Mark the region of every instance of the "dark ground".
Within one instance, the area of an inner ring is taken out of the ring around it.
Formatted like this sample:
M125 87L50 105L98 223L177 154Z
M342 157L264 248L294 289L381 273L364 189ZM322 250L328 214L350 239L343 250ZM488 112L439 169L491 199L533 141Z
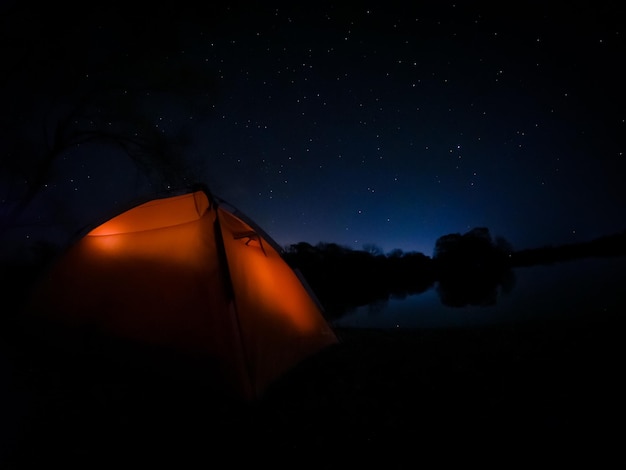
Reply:
M203 375L201 365L191 365L177 359L150 357L130 351L109 358L68 344L55 345L23 333L4 331L0 352L2 387L0 468L228 468L250 463L276 468L350 468L360 466L394 468L434 467L449 463L509 468L521 463L539 466L590 463L596 468L624 464L623 368L624 334L613 319L599 319L594 323L563 325L549 323L448 330L336 330L342 342L305 361L273 385L257 403L242 404L219 395Z

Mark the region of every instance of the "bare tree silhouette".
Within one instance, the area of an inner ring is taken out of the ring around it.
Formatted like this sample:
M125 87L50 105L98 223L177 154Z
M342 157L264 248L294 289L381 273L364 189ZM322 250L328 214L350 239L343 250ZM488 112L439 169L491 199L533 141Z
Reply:
M30 5L13 1L0 17L0 51L3 55L1 97L3 105L0 121L6 136L0 143L0 162L2 209L0 216L0 232L16 223L21 214L48 181L55 162L68 150L90 143L108 144L122 148L145 176L156 186L179 185L187 181L187 168L180 151L190 142L190 123L196 123L208 114L216 93L216 72L205 64L181 59L180 49L185 49L180 32L167 26L173 15L185 13L174 9L132 10L131 6L109 5L74 5L74 15L57 15L55 4ZM166 111L187 117L165 125L158 118Z

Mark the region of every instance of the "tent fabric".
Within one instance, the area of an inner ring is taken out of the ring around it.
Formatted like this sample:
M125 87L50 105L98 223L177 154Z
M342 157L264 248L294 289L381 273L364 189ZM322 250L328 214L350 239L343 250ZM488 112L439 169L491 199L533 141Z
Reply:
M71 247L54 265L34 295L33 308L37 311L71 324L88 326L120 337L204 356L217 364L219 379L247 399L260 396L268 385L305 358L338 341L315 299L265 234L218 204L203 190L181 195L153 200L122 213L92 230Z

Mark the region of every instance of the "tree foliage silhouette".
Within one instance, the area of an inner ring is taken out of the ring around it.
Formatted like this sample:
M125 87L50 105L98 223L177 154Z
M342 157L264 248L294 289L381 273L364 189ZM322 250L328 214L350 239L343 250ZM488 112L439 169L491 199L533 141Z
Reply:
M433 258L438 283L437 288L441 301L446 305L458 307L469 305L490 305L496 302L499 288L511 289L513 281L513 276L510 266L510 259L512 252L512 246L502 237L492 238L488 228L482 227L476 227L464 234L455 233L442 236L436 242Z
M430 258L421 253L395 251L386 257L379 249L355 250L333 243L320 243L315 246L301 241L286 248L284 257L291 266L301 271L331 316L339 316L352 307L377 302L386 301L390 295L402 296L412 293L423 292L432 286L433 280Z

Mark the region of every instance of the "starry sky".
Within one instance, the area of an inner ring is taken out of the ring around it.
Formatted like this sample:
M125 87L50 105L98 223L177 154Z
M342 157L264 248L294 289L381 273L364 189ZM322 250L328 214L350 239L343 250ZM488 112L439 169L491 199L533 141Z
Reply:
M92 65L127 47L119 25L142 25L143 42L135 54L144 53L159 63L192 64L214 77L204 92L211 101L208 113L195 114L171 96L151 111L151 120L165 132L192 123L188 141L181 152L190 178L206 183L213 192L249 216L280 244L331 242L359 250L373 244L386 253L396 248L430 255L438 237L484 225L519 249L584 241L626 229L626 107L623 64L626 28L622 13L608 3L490 2L270 2L221 4L201 11L183 1L159 10L130 15L120 6L119 13L83 18L90 38L72 37L90 44L80 75L88 76ZM54 176L32 211L50 210L51 201L68 200L76 211L90 212L103 193L114 194L116 203L137 188L136 176L118 149L102 148L84 157L85 147L68 152L55 166Z

